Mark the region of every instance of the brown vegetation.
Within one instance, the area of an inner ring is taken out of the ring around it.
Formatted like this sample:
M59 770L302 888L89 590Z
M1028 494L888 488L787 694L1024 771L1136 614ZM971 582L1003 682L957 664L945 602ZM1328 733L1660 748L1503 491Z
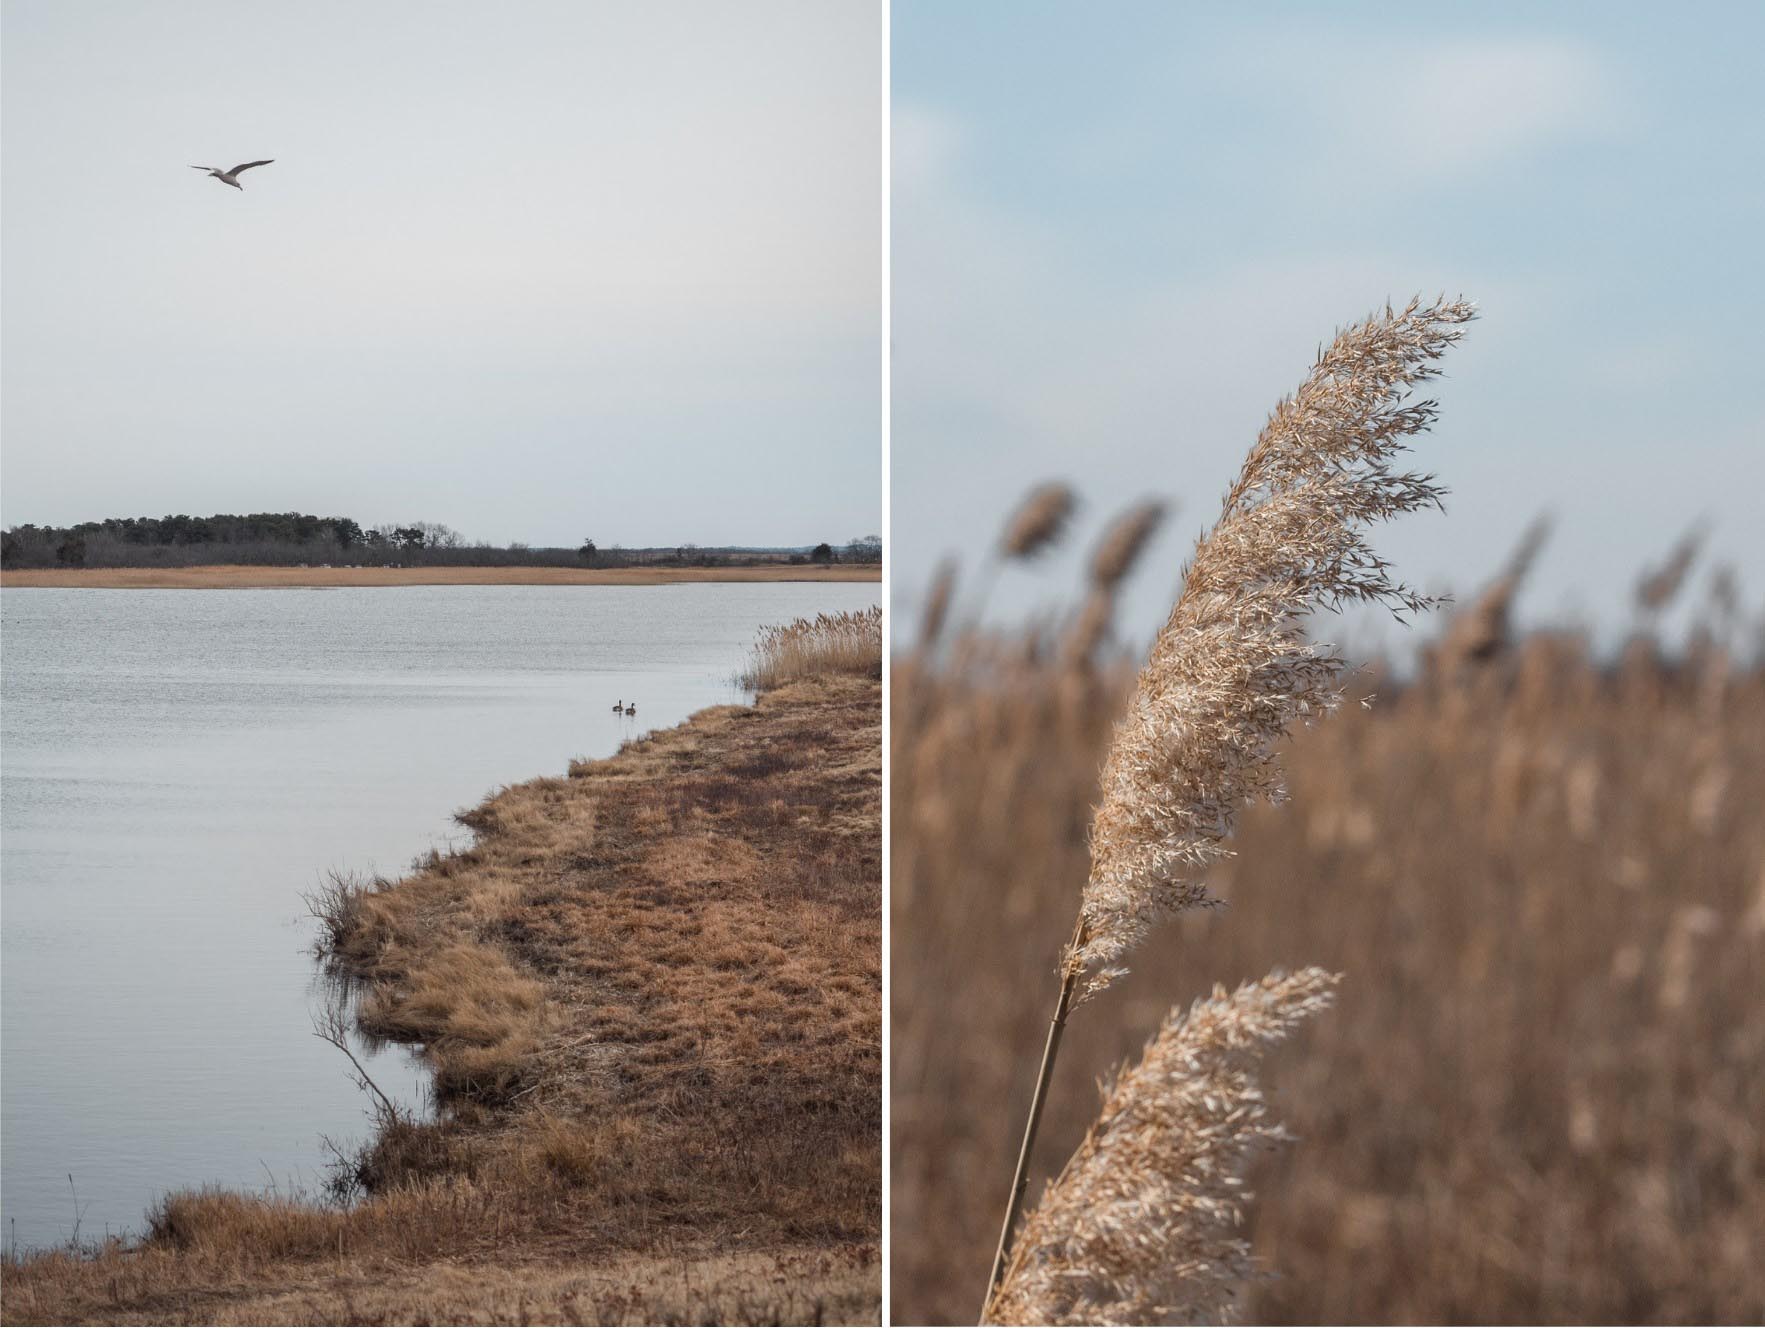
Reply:
M441 585L661 585L692 582L879 582L881 565L764 565L699 567L574 568L533 566L311 567L236 565L149 568L9 569L0 578L0 585L10 588L33 587L152 589L199 589Z
M1127 974L1121 963L1162 921L1211 904L1204 870L1229 854L1226 844L1244 808L1283 793L1277 748L1294 726L1336 709L1345 661L1304 633L1304 617L1318 608L1355 600L1414 610L1430 602L1396 581L1364 540L1369 524L1440 501L1431 477L1393 469L1411 437L1432 425L1437 403L1411 399L1475 314L1468 303L1414 300L1400 311L1390 307L1338 333L1293 395L1280 401L1256 440L1214 526L1195 547L1177 602L1156 639L1107 749L1090 836L1091 865L1070 940L994 1261L983 1321L1157 1323L1216 1317L1247 1259L1239 1241L1216 1235L1240 1221L1244 1163L1270 1132L1260 1130L1247 1070L1220 1107L1223 1079L1199 1068L1213 1051L1206 1032L1242 1031L1256 1023L1252 988L1240 988L1248 1018L1199 1018L1195 1040L1176 1017L1106 1104L1104 1116L1028 1222L1029 1245L1013 1248L1040 1122L1068 1014ZM1091 595L1061 647L1067 664L1081 667L1106 633L1114 595L1159 517L1144 507L1119 518L1091 565ZM1173 1167L1209 1172L1203 1184L1159 1173ZM1198 1103L1216 1120L1209 1132L1192 1115Z
M1255 1155L1290 1137L1270 1116L1255 1074L1262 1054L1306 1017L1328 1007L1337 977L1312 968L1293 975L1273 974L1228 994L1222 987L1187 1011L1173 1011L1136 1065L1120 1073L1106 1089L1103 1111L1024 1225L982 1322L1004 1324L1193 1324L1229 1321L1243 1285L1255 1273L1250 1248L1241 1230L1249 1197L1242 1178Z
M1414 677L1372 668L1338 716L1281 744L1290 803L1256 806L1239 819L1230 856L1207 867L1205 886L1224 906L1185 913L1136 954L1135 974L1074 1014L1042 1128L1031 1195L1075 1152L1097 1112L1088 1085L1134 1055L1172 1006L1277 969L1316 964L1344 974L1337 1007L1268 1061L1270 1107L1300 1141L1253 1168L1248 1238L1271 1279L1254 1282L1238 1309L1251 1322L1749 1322L1765 1317L1765 1131L1765 824L1751 810L1765 801L1765 668L1738 661L1704 634L1676 659L1642 639L1608 663L1575 637L1487 634L1472 655L1437 650ZM1110 733L1134 688L1129 661L1062 653L1050 632L1000 640L967 633L892 663L892 1312L897 1322L969 1323L981 1301L1056 973L1092 856L1087 834Z
M741 680L745 686L768 689L796 680L830 674L846 674L880 680L882 672L882 611L879 605L866 610L817 615L814 619L798 619L787 625L765 628L761 633Z
M364 1030L421 1044L434 1069L439 1112L430 1122L384 1117L376 1141L338 1176L360 1201L332 1206L203 1192L169 1196L140 1248L8 1262L4 1310L7 1321L310 1322L705 1322L874 1321L880 1302L880 687L875 681L830 675L767 692L754 707L721 707L627 745L618 756L506 789L459 819L477 833L472 847L430 859L403 881L337 885L318 901L334 963L358 988Z

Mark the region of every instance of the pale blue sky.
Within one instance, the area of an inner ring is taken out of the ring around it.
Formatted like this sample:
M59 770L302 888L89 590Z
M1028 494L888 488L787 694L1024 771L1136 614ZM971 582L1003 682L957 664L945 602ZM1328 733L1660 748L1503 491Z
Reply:
M497 543L806 542L866 535L880 526L881 20L874 0L506 0L6 0L4 8L4 523L62 523L110 515L296 509L382 521L433 520ZM241 194L186 167L275 158L244 177Z
M1161 622L1182 561L1275 400L1300 381L1321 339L1390 298L1463 292L1484 310L1438 388L1444 418L1418 454L1452 489L1447 516L1419 515L1376 532L1376 544L1419 586L1468 592L1489 575L1536 512L1554 511L1559 525L1522 608L1532 618L1571 614L1622 627L1634 575L1696 520L1712 521L1710 560L1735 563L1752 604L1765 595L1759 515L1765 411L1760 399L1765 216L1765 4L1206 5L1165 3L896 3L893 7L893 543L896 607L912 610L938 555L955 550L972 570L1006 510L1029 482L1064 477L1087 499L1069 554L1002 578L997 599L1008 609L1064 600L1079 578L1079 553L1109 515L1145 492L1178 499L1182 510L1134 584L1127 624L1141 636Z

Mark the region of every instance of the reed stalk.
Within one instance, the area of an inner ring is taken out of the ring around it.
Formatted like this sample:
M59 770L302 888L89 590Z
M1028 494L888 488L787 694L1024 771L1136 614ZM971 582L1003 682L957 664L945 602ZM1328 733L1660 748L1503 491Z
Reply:
M1442 491L1430 476L1393 469L1409 438L1432 427L1437 403L1409 401L1414 387L1438 375L1437 363L1475 314L1469 303L1442 300L1375 315L1338 333L1294 395L1279 403L1255 442L1213 528L1198 543L1169 619L1155 641L1107 754L1090 838L1091 864L1071 942L1062 956L1061 981L990 1280L983 1320L1001 1295L1036 1137L1066 1019L1075 1006L1106 988L1125 972L1120 961L1168 916L1212 904L1203 869L1227 855L1226 843L1244 806L1284 796L1276 750L1293 725L1309 723L1340 704L1345 663L1330 646L1309 640L1303 622L1314 610L1354 601L1383 603L1399 616L1433 603L1395 580L1364 538L1371 523L1439 502ZM1028 530L1044 543L1070 513L1071 499L1051 486L1028 501L1007 530L1007 550ZM1136 554L1157 519L1149 514L1131 544ZM1099 580L1132 560L1105 558Z
M1073 938L1062 957L1063 976L1042 1059L1018 1158L1009 1201L996 1251L982 1314L983 1321L1003 1274L1011 1246L1011 1237L1019 1216L1028 1181L1028 1169L1062 1035L1078 981L1084 969L1075 959L1085 941L1085 923L1081 917L1076 925Z

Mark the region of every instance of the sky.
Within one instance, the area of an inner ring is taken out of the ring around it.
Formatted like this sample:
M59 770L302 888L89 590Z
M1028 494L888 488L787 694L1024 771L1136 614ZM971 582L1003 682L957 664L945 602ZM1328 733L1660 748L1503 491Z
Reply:
M800 544L868 535L881 527L882 24L875 0L647 0L642 5L601 0L302 0L6 0L4 7L3 429L0 524L63 524L109 516L295 510L381 522L435 521L494 544ZM238 192L187 168L263 159Z
M1635 576L1696 524L1709 530L1692 597L1716 564L1732 563L1750 604L1765 604L1765 544L1758 536L1765 465L1765 331L1765 79L1765 6L1750 4L1231 5L894 0L892 30L892 601L912 614L940 555L954 552L973 579L1009 507L1036 480L1067 480L1085 503L1067 550L1030 569L1006 568L992 595L1002 615L1070 603L1090 540L1114 513L1144 495L1179 504L1129 590L1123 627L1143 640L1164 620L1183 563L1273 405L1301 381L1322 341L1390 300L1464 294L1482 310L1436 387L1442 421L1417 447L1417 462L1450 488L1446 515L1417 514L1374 530L1374 545L1419 589L1471 594L1492 575L1535 515L1552 514L1555 530L1518 607L1520 618L1624 630ZM1405 632L1351 623L1370 647L1403 648Z

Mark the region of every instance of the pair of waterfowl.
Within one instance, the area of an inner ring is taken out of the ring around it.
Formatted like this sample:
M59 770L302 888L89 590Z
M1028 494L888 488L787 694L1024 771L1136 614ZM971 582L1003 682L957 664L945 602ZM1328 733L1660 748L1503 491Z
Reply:
M621 699L611 708L614 713L622 713L628 716L634 716L636 712L635 701L628 706Z

